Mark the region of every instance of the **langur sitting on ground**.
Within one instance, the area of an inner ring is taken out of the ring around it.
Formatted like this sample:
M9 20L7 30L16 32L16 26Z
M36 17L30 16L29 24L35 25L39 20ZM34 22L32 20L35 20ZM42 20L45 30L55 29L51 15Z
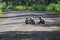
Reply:
M38 24L45 24L45 20L43 20L40 16L39 18L40 20Z
M25 23L28 24L35 24L35 20L31 18L26 18Z

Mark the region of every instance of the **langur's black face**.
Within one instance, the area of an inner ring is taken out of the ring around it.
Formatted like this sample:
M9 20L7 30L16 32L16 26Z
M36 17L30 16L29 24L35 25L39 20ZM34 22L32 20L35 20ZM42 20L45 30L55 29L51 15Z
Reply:
M40 17L39 17L40 19L42 18Z
M28 19L27 17L26 19Z

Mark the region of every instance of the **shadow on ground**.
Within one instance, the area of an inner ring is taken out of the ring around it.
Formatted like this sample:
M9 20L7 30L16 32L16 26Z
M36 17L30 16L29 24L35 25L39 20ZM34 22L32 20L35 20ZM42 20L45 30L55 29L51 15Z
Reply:
M42 31L38 32L38 31L33 32L35 31L30 32L26 32L18 31L10 31L6 32L0 32L0 40L60 40L60 31L56 31L50 32L46 31Z
M37 24L34 26L40 27L38 26L47 27L60 27L60 21L53 20L55 21L53 22L45 22L45 24Z

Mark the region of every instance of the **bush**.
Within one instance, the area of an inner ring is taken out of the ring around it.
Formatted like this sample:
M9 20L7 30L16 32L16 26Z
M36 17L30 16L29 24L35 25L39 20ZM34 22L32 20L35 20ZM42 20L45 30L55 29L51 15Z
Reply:
M55 10L56 12L60 12L60 3L55 5Z
M58 4L54 4L54 3L49 4L46 8L47 11L51 11L54 12L52 11L56 12L60 12L60 1Z
M0 8L1 9L4 7L1 5Z
M13 6L12 5L8 5L4 7L6 10L11 9L13 9Z
M47 12L48 11L55 11L55 5L56 4L52 3L50 4L46 7Z
M0 9L0 14L2 14L2 9Z
M44 11L46 8L46 6L38 4L37 5L35 4L33 5L29 7L28 6L28 10L33 10Z
M26 6L15 6L14 9L17 10L26 10Z
M42 6L43 5L37 4L38 5L35 4L31 6L31 10L41 10Z
M46 5L42 5L41 10L42 11L46 11Z
M29 5L28 10L33 10L31 6L30 7Z
M2 14L2 10L3 6L1 4L0 9L0 14Z

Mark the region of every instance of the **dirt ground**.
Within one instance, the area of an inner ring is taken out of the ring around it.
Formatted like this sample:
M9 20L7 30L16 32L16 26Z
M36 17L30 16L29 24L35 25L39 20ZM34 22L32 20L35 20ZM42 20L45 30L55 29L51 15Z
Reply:
M8 15L4 17L0 17L0 40L60 40L60 15L58 14L54 14L47 12L49 13L41 12L33 12L19 11L7 11L2 13L6 14L4 15ZM35 25L31 24L25 24L25 18L28 17L33 17L35 21ZM39 18L37 17L40 17L41 15L43 20L44 19L45 20L45 24L36 24L39 22Z
M41 12L33 12L19 11L7 11L2 13L6 14L4 15L8 15L4 17L0 17L1 20L1 18L4 19L0 21L0 29L1 27L0 32L9 31L51 31L60 30L60 15L58 14L53 14ZM25 18L28 17L33 17L35 20L36 25L35 23L35 25L29 24L25 24ZM38 17L41 16L43 20L44 19L45 20L45 24L37 24L39 19Z

